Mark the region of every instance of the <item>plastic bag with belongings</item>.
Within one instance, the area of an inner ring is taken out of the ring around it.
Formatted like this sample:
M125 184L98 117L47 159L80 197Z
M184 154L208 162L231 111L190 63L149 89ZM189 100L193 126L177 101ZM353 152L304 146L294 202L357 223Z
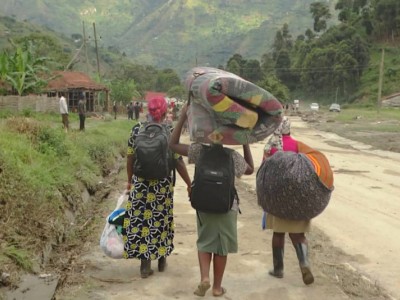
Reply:
M100 246L102 250L107 256L112 258L119 259L123 258L124 248L124 244L122 235L121 230L122 226L118 224L111 224L110 221L113 223L117 220L121 219L124 213L124 210L120 208L124 201L127 196L126 191L120 195L117 201L117 205L115 209L111 214L106 217L106 223L100 238Z

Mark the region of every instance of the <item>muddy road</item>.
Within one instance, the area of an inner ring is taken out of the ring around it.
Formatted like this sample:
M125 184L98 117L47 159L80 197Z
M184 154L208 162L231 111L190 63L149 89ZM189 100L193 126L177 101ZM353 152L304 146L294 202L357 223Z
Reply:
M400 153L370 150L368 146L341 138L333 134L317 131L295 117L291 117L293 136L326 154L330 161L335 175L335 189L329 205L323 213L313 220L313 228L309 236L312 268L315 276L315 284L306 287L302 281L295 252L288 239L286 240L285 263L285 278L278 279L268 276L268 271L272 265L271 241L272 233L261 229L262 210L256 205L255 186L255 174L244 178L238 183L242 214L238 217L239 243L239 253L229 256L223 284L227 291L222 299L312 299L400 299L400 179ZM102 221L113 207L125 184L125 177L121 175L121 180L107 202L107 207L99 217L98 228L93 234L93 239L81 246L85 253L77 259L68 283L57 294L56 299L201 299L192 293L199 281L199 275L195 243L196 239L195 214L188 201L183 183L178 177L175 193L175 205L174 210L176 227L174 252L168 259L168 267L165 273L156 272L149 279L140 279L139 260L113 260L103 255L97 243L104 225ZM251 146L256 166L260 164L264 142ZM204 299L214 299L209 292ZM193 173L193 166L188 166L189 172Z

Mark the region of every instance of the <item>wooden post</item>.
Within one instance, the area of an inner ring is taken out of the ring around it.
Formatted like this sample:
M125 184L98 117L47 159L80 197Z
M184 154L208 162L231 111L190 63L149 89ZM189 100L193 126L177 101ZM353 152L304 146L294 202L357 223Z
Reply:
M85 53L86 65L86 72L88 75L89 71L89 63L87 50L87 46L86 44L87 42L85 30L85 25L84 21L82 21L83 29L83 40Z
M383 82L384 62L384 57L385 51L384 53L384 48L382 48L382 53L380 67L379 81L378 90L377 108L377 112L380 113L381 103L382 88Z
M99 58L98 52L97 37L95 23L93 22L94 33L95 45L96 54L97 60L97 66L98 76L101 81L100 71Z

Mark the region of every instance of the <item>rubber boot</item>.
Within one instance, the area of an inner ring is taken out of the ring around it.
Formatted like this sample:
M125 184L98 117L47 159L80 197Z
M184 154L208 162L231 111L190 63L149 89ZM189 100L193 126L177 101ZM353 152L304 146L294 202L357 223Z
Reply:
M284 252L284 248L278 247L273 247L273 263L274 269L269 271L269 275L273 276L277 278L283 278L283 272L284 266L283 262Z
M161 257L160 259L159 257L158 264L158 271L160 272L164 272L167 264L166 261L166 257Z
M314 278L310 268L310 265L308 259L308 248L307 244L301 243L299 243L294 245L299 262L300 268L301 271L304 284L308 285L313 283L314 282Z
M153 274L154 272L151 268L151 260L141 260L141 264L140 269L141 278L146 278Z

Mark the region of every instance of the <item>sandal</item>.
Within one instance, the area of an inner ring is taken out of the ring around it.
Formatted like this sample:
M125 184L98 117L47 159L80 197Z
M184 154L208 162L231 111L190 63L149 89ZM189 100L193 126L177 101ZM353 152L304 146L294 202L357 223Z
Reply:
M211 287L210 282L206 281L204 281L200 283L197 288L194 292L195 295L203 297L206 294L207 290Z
M221 292L219 293L215 293L213 290L213 296L216 297L220 297L224 295L227 291L224 287L221 287Z

